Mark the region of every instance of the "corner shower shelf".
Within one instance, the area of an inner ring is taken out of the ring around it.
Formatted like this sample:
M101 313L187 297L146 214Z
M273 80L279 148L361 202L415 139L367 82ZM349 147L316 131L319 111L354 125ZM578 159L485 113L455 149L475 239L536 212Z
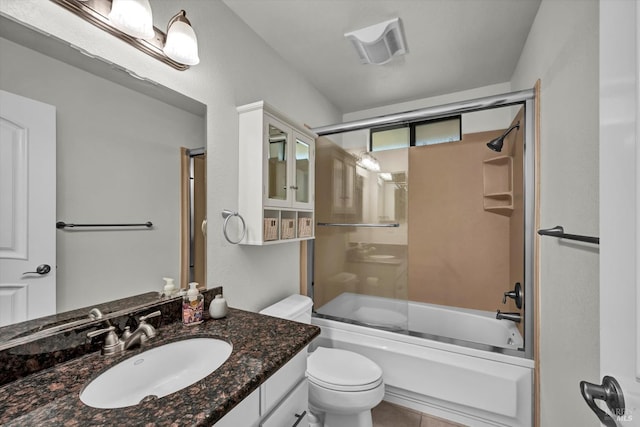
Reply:
M513 211L513 158L510 156L500 156L483 161L483 186L484 210L506 216L510 216Z

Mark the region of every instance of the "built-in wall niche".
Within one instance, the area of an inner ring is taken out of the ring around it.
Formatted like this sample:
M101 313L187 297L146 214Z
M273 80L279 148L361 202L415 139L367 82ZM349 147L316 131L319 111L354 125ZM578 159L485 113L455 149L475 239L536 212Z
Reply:
M500 156L489 159L483 161L483 187L484 209L501 215L510 216L514 209L513 198L513 158L510 156Z

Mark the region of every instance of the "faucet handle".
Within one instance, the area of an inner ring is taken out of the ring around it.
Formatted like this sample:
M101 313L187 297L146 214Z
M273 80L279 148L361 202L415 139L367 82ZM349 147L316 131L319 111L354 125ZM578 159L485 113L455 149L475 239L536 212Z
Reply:
M144 322L148 319L160 316L161 316L162 312L159 310L156 311L151 313L140 317L139 320L140 322Z
M112 326L110 326L106 328L88 332L87 335L88 338L93 338L100 335L104 333L110 333L114 331L116 327Z
M103 354L113 354L121 343L115 331L115 326L109 326L109 327L102 329L95 330L87 333L87 338L93 338L102 334L107 333L104 341L103 350Z
M502 303L506 304L508 298L513 299L517 308L520 309L522 308L524 296L522 290L522 285L518 282L514 285L514 289L510 291L504 292Z

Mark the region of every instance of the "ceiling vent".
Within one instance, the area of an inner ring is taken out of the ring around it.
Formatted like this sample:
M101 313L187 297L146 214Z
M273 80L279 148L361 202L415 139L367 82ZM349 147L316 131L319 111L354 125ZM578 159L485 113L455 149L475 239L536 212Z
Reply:
M384 22L344 34L354 45L362 63L379 65L387 63L396 55L402 55L406 53L406 44L403 35L400 18L396 18Z

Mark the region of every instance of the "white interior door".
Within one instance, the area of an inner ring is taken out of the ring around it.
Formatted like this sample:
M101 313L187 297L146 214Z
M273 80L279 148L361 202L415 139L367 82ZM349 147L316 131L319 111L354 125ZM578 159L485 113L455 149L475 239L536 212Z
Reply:
M55 253L56 166L56 112L55 107L0 90L0 326L53 314L56 308Z
M640 22L640 0L600 0L600 249L600 361L601 385L594 379L586 379L596 384L581 384L581 390L596 399L598 407L591 407L605 426L640 426L640 278L639 274L640 214L640 153L638 142L640 122L639 111L640 99L638 26ZM615 407L617 390L623 395L625 409Z

